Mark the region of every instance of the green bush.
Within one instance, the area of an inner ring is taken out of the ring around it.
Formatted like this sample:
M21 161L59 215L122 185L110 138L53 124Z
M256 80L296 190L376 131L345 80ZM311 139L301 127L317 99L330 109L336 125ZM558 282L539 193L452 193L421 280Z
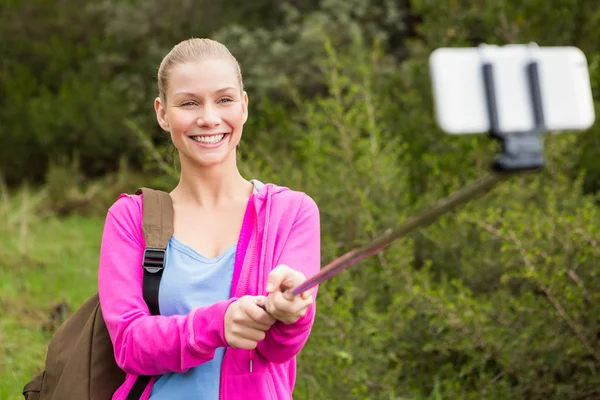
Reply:
M514 177L499 185L491 193L440 219L435 225L398 242L321 286L319 297L319 310L313 334L301 357L297 394L298 398L363 399L437 398L462 399L548 398L569 399L595 395L600 382L596 371L600 363L596 298L600 282L594 267L598 254L600 215L592 197L582 195L582 179L571 180L568 174L580 156L576 135L562 135L546 139L548 166L544 172ZM414 71L407 67L400 76L386 74L385 62L359 44L355 48L363 62L352 62L332 49L324 77L330 93L302 104L296 118L279 122L294 144L295 158L263 150L263 141L252 144L257 154L269 154L267 167L256 166L249 157L248 173L309 192L320 205L323 231L323 261L329 261L399 222L444 195L486 173L495 146L477 138L448 138L423 121L424 128L416 132L412 120L400 121L393 111L428 101L428 93L413 91ZM412 185L416 173L428 184L418 190ZM404 91L402 97L389 86L398 79ZM434 154L413 150L426 145Z

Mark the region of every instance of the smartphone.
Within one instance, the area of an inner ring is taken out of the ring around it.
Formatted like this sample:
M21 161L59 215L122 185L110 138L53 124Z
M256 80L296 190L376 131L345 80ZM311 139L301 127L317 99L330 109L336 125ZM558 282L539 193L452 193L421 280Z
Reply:
M439 48L430 53L429 62L436 122L448 134L468 134L489 132L491 127L486 100L486 91L483 74L483 64L488 63L492 66L499 134L529 131L535 128L535 121L526 66L534 60L537 64L545 131L582 130L590 128L595 120L594 107L587 60L583 52L576 47L542 46L523 44L502 45L485 45L474 47Z

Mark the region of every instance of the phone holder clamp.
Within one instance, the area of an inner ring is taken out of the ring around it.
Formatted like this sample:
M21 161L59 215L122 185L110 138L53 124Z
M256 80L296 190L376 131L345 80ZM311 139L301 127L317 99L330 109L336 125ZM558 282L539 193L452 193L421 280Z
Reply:
M545 131L544 119L540 88L538 68L537 62L532 59L527 66L526 73L535 125L531 131L511 132L504 132L500 129L494 82L493 65L489 62L484 62L482 66L486 103L490 124L489 136L501 143L502 151L497 157L492 166L493 170L497 172L514 172L541 169L545 164L545 158L543 152L543 142L542 138ZM538 47L535 43L530 47Z

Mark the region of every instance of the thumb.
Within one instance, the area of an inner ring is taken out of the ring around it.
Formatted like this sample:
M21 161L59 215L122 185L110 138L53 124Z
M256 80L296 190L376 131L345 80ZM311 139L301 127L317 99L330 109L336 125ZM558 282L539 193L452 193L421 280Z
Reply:
M287 274L290 269L287 265L279 265L269 273L266 288L266 292L270 293L277 289L281 287L284 281L287 277Z
M266 303L267 298L264 296L255 296L255 302L259 307L264 308L264 307Z

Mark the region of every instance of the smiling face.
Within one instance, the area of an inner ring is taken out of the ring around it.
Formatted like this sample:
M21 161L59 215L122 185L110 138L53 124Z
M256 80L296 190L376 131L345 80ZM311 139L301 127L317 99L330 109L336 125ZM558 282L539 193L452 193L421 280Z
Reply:
M206 168L228 162L235 162L235 151L242 135L243 126L247 119L248 95L242 91L238 74L230 60L215 58L193 62L177 64L169 70L167 92L155 100L155 108L159 125L171 134L172 141L179 152L182 165L192 165Z

